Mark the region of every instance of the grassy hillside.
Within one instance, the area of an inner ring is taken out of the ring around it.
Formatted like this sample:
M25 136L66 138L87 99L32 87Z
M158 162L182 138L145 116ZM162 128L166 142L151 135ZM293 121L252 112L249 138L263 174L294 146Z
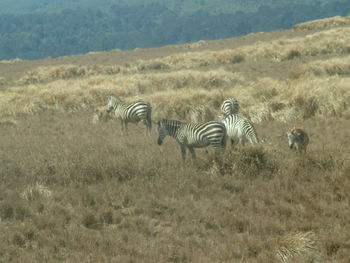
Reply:
M312 2L306 2L302 4L286 2L261 6L254 1L249 2L255 9L239 11L232 10L223 3L220 7L225 8L226 12L214 11L216 6L211 6L212 2L198 2L192 6L190 1L176 2L187 6L172 7L161 3L150 3L146 2L142 5L117 3L103 2L96 7L96 3L87 1L83 3L73 1L66 5L60 2L44 2L40 10L40 3L36 3L38 12L29 12L21 14L0 14L0 60L17 58L28 59L35 59L85 53L93 51L109 51L115 49L129 50L127 49L157 47L172 44L186 43L202 40L220 39L244 35L254 32L267 32L283 28L291 28L294 24L336 15L347 15L350 11L350 1L332 2L323 4ZM70 5L75 5L79 8Z
M34 61L8 60L0 62L0 193L0 258L5 262L214 262L348 262L350 251L350 198L350 149L349 145L350 93L350 27L347 17L337 17L296 25L293 29L215 41L203 41L174 46L126 51L101 52ZM223 156L210 149L208 154L198 149L198 160L182 162L178 145L170 138L166 138L164 145L158 147L155 127L151 137L146 137L143 125L129 124L130 135L121 134L119 123L111 117L99 120L94 109L102 109L108 95L114 95L126 102L144 99L153 105L153 119L172 118L187 121L216 120L222 100L233 95L241 104L241 113L252 120L262 141L259 145L243 147L228 147ZM295 126L302 127L310 134L310 145L306 155L299 155L288 149L286 132Z

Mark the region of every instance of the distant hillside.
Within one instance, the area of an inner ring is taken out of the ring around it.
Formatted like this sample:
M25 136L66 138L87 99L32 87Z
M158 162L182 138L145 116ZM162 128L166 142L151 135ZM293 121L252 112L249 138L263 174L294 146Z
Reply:
M2 0L2 6L0 10L0 14L21 14L37 12L47 12L54 13L63 11L67 9L97 9L103 11L108 10L112 5L131 6L140 6L154 4L161 5L177 13L178 14L191 13L198 11L204 11L213 14L227 14L239 11L246 12L255 12L262 6L267 6L271 8L276 7L281 7L286 5L290 5L291 1L287 0L281 0L277 1L273 0L266 0L262 1L256 0L218 0L214 1L210 0L138 0L78 0L73 1L69 0ZM336 0L294 0L292 5L298 5L302 4L309 5L314 5L335 4L342 1Z
M35 2L17 0L15 4L7 0L0 11L9 13L0 15L0 60L17 58L32 59L77 54L82 54L92 51L106 51L114 49L125 49L144 48L199 41L226 38L243 35L254 32L267 31L290 28L295 24L311 20L350 13L350 1L327 1L327 4L322 4L323 1L303 1L303 5L294 0L293 4L286 1L279 1L279 6L267 0L263 6L256 1L244 2L249 4L243 7L243 1L236 1L237 5L229 5L227 1L221 0L215 7L225 9L225 11L216 9L206 0L186 1L168 1L164 4L149 0L145 1L131 1L127 6L125 0L113 1L103 1L96 6L96 2L91 0L70 1L66 0L58 1L39 0ZM17 14L9 14L17 9Z

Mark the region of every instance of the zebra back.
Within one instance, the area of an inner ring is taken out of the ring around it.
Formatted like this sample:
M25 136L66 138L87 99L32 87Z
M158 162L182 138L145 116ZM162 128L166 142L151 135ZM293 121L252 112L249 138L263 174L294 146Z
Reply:
M225 99L221 106L221 112L226 116L230 115L231 114L237 114L239 110L239 105L238 100L232 97L232 98Z
M220 148L225 147L226 143L226 128L224 124L220 122L214 121L211 121L207 122L195 124L190 123L183 126L182 129L186 129L189 137L193 137L188 139L193 142L202 142L207 140L213 147L218 147Z
M243 116L235 114L231 114L224 119L223 122L227 130L227 133L229 137L241 140L241 141L244 145L244 141L248 140L250 143L254 144L259 142L259 140L255 129L253 125L248 119Z

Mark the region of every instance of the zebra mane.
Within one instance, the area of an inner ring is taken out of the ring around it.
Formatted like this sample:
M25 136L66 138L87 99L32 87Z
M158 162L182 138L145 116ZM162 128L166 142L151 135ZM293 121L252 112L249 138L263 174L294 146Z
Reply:
M172 120L162 119L157 122L158 125L162 124L166 126L167 127L174 127L178 128L184 125L185 123L182 122L177 120Z
M111 102L115 105L114 106L120 105L121 106L125 106L123 102L118 98L114 96L110 95L112 96L108 96L108 101L113 101Z

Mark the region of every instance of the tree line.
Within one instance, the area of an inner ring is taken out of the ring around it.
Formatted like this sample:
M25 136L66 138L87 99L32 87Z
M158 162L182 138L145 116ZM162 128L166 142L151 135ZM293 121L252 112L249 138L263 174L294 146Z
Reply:
M150 4L142 6L126 6L114 5L107 11L86 9L80 10L66 10L56 13L47 13L15 15L0 15L0 60L17 58L34 59L86 53L90 51L106 51L114 49L124 49L143 48L213 39L217 39L243 35L253 32L266 31L289 28L298 23L316 19L338 15L347 15L350 11L350 1L340 1L323 5L307 4L292 4L281 7L262 6L255 12L236 12L232 14L224 14L212 15L204 11L198 11L191 14L178 14L159 4Z

